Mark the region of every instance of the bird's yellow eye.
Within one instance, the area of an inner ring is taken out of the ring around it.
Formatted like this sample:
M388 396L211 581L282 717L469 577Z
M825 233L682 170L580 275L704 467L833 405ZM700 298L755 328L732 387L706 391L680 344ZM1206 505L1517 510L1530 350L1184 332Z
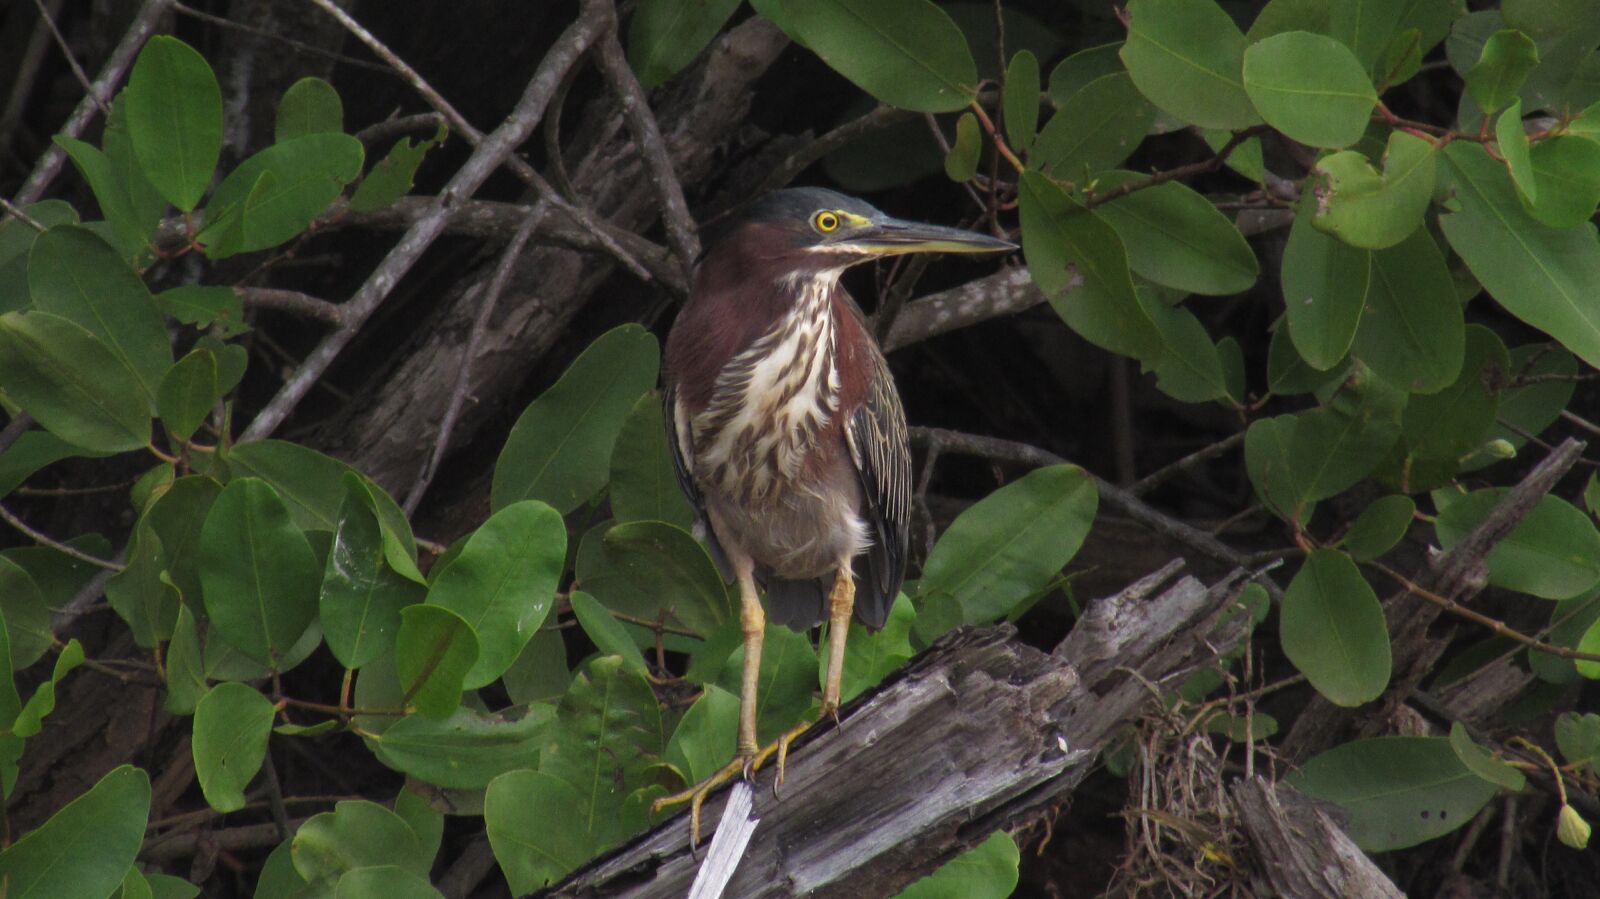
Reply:
M827 211L823 211L816 214L814 220L814 224L818 231L825 233L836 231L840 224L839 216L833 212Z

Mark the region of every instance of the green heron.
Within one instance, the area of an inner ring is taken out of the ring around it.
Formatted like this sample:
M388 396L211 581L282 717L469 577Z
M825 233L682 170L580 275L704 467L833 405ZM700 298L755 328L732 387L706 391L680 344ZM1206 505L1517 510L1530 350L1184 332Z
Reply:
M737 756L704 783L659 801L655 808L690 801L692 829L697 839L699 806L710 791L742 771L748 776L775 750L780 784L788 745L815 722L805 722L762 749L756 735L757 685L766 620L758 589L763 588L772 620L802 631L828 620L821 715L837 717L847 633L852 614L870 629L882 628L903 581L910 514L911 466L904 412L887 364L859 308L838 281L845 268L883 257L918 252L986 253L1016 249L1010 242L969 231L892 219L861 200L816 187L777 191L760 198L714 236L697 264L691 294L668 339L665 358L665 422L678 476L723 575L739 584L744 647Z

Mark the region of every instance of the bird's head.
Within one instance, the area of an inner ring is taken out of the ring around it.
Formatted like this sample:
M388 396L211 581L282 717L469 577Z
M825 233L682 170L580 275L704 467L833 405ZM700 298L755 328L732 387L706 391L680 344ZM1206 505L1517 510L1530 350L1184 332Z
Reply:
M711 237L706 260L726 265L729 260L716 260L723 246L734 250L744 264L770 268L774 275L800 275L826 271L836 273L850 266L888 256L925 252L956 253L994 253L1017 249L1015 244L985 234L949 227L913 222L890 217L864 201L822 188L804 187L771 192L753 202Z

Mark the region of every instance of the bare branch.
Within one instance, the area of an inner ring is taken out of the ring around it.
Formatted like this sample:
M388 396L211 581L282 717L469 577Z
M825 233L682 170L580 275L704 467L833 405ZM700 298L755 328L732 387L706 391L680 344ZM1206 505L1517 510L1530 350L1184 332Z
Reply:
M82 99L58 133L76 138L83 133L98 111L104 108L144 44L153 33L163 16L171 9L172 0L145 0L93 84L91 92ZM25 206L38 200L59 171L66 158L65 151L53 144L41 158L14 198L16 204Z
M540 204L527 214L526 219L504 251L475 318L445 413L441 420L437 436L420 473L402 507L408 517L414 513L433 478L444 455L470 386L471 362L477 357L485 338L488 322L511 274L514 262L522 252L538 223L550 207Z
M22 533L40 544L68 556L109 571L120 572L125 566L116 562L106 560L81 551L70 545L54 539L33 528L4 506L0 504L0 518Z
M578 18L569 26L540 64L511 115L483 141L430 206L425 216L413 225L342 309L347 319L343 327L324 338L245 431L243 440L261 439L273 433L317 381L420 256L444 230L456 199L470 197L495 169L511 156L537 125L550 98L567 71L609 25L611 8L600 0L584 0Z
M698 258L700 250L695 224L689 212L683 191L644 91L628 63L620 41L614 32L598 42L597 57L600 71L614 92L656 192L667 237L687 276Z
M57 27L52 12L46 5L45 0L34 0L42 21L49 31L67 63L73 75L85 92L85 96L94 100L101 114L109 116L110 112L109 105L96 95L93 85L73 54L68 43Z
M298 291L257 287L235 287L235 291L246 305L290 312L301 316L318 320L337 327L345 324L345 318L340 305Z

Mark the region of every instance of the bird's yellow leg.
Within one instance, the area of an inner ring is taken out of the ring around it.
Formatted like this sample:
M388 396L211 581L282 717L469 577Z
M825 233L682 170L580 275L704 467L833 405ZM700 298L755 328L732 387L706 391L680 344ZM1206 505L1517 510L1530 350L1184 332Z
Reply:
M855 586L851 568L847 563L837 569L834 585L829 595L829 627L825 658L825 670L821 712L817 719L803 722L783 734L772 744L761 749L754 758L750 767L752 771L756 770L772 755L776 753L777 776L774 784L782 785L789 745L825 717L832 717L837 723L842 685L842 673L849 626L853 611Z
M747 776L754 771L752 764L758 753L756 718L760 664L765 625L765 617L750 567L745 564L738 573L741 598L741 625L745 648L742 672L737 752L732 760L705 780L681 792L658 799L651 806L652 815L671 806L689 802L691 816L691 847L699 842L701 805L710 793L742 772Z

